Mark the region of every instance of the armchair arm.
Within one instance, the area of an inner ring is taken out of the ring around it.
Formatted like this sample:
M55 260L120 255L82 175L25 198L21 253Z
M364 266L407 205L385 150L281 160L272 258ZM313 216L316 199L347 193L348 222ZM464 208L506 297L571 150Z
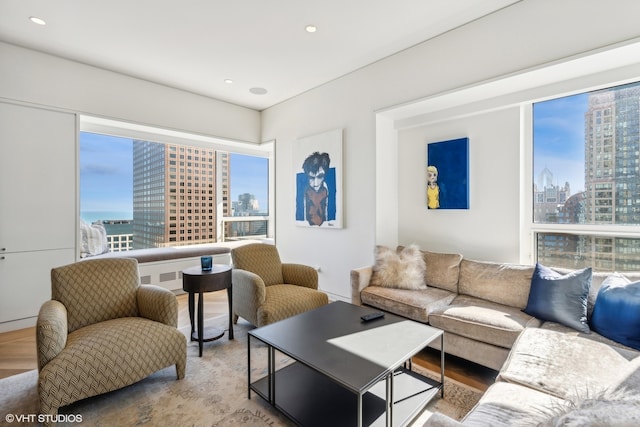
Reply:
M175 295L167 289L154 285L140 285L136 294L139 313L141 317L144 317L173 327L177 327L178 311L178 303Z
M264 304L266 295L266 288L263 280L256 274L245 270L233 268L232 273L232 283L233 311L235 315L242 317L257 326L258 322L257 315L258 308Z
M44 366L58 355L63 350L66 345L68 332L67 313L66 307L60 302L55 300L48 300L41 307L38 315L36 327L36 339L38 370L40 371Z
M369 286L369 285L373 271L373 266L365 266L367 267L362 267L351 270L350 274L350 278L352 295L352 304L358 305L362 305L360 294L362 290Z
M301 264L287 263L282 263L282 269L283 279L285 284L292 284L306 287L314 289L318 289L318 272L313 267Z

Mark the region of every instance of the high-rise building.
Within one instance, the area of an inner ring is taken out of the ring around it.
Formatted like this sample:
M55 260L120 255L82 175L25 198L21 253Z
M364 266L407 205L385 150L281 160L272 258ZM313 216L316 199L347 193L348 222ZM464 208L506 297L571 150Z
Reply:
M539 175L536 186L534 184L534 221L544 223L556 223L563 222L562 210L565 203L571 195L570 185L569 182L565 182L564 186L554 185L553 180L553 174L546 166Z
M585 156L586 218L587 223L626 224L640 224L640 181L640 85L636 84L613 89L594 92L589 95L589 108L585 115Z
M233 216L244 216L259 215L259 203L254 194L247 193L243 193L238 196L238 200L232 202L233 209Z
M589 95L589 107L585 115L585 222L591 224L637 225L640 220L640 85L635 84L594 92ZM596 266L605 269L627 269L639 267L637 241L621 238L591 236L585 246L589 248Z
M563 202L556 198L558 188L553 185L553 174L545 168L539 175L534 191L534 217L536 222L620 226L640 224L640 82L588 93L587 101L588 105L584 114L584 165L585 191L572 195ZM637 271L640 267L640 246L638 238L609 236L598 233L544 232L537 234L537 261L567 268L593 267L597 271Z
M212 149L174 144L143 141L134 141L133 148L134 175L133 180L133 249L141 248L185 245L216 242L216 150ZM222 168L228 168L227 153L217 153L223 159L220 163ZM223 172L223 193L228 190L228 171Z

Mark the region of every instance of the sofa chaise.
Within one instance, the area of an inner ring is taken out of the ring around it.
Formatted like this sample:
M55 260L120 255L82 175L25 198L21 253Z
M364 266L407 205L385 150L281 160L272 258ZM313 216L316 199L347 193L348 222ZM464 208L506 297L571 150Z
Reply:
M441 414L433 414L424 425L433 426L471 425L476 426L559 425L568 418L576 425L589 425L585 419L605 425L640 425L640 351L601 335L586 327L591 321L599 289L611 278L610 274L589 272L590 280L586 301L585 331L525 313L529 309L532 280L539 266L509 264L465 259L462 255L420 251L424 263L423 286L406 289L377 285L376 274L381 268L377 260L376 265L351 270L352 303L368 305L443 329L446 352L498 371L496 382L490 386L479 402L460 423ZM640 281L640 273L626 275L627 282ZM571 270L553 270L560 275L572 275ZM399 246L395 253L401 253L406 249Z

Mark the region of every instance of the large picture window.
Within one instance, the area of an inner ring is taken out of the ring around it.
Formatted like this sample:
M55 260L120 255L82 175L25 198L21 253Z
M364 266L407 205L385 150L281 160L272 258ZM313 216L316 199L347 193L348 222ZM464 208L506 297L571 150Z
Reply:
M600 271L640 271L640 233L637 227L640 223L640 82L534 103L533 108L533 220L537 258L539 262L561 267L572 268L591 266Z
M269 238L269 160L268 155L259 156L226 150L195 140L191 145L187 139L161 142L126 136L115 136L96 132L80 131L80 215L82 224L105 228L110 251L118 251L209 243L240 238Z

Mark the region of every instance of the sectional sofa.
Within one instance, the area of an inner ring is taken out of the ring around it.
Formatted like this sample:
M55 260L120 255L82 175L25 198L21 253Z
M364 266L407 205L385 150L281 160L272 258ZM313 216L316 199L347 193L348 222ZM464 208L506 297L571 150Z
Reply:
M600 288L610 275L589 272L586 317L581 324L569 326L525 313L531 311L530 293L533 278L540 274L539 266L489 262L467 259L459 254L445 254L421 250L424 283L420 286L411 285L400 288L377 283L384 266L379 255L375 265L351 270L352 303L372 306L445 330L445 352L499 371L496 382L485 394L479 403L464 419L463 425L535 425L566 414L567 407L576 408L595 397L606 402L607 414L616 414L611 409L612 401L618 402L629 416L637 416L640 426L640 352L588 329ZM456 421L435 413L427 425L459 425ZM630 274L625 281L640 281L640 274ZM576 275L570 270L554 270L559 275ZM398 247L395 253L401 255L406 248ZM415 270L406 274L415 276Z

